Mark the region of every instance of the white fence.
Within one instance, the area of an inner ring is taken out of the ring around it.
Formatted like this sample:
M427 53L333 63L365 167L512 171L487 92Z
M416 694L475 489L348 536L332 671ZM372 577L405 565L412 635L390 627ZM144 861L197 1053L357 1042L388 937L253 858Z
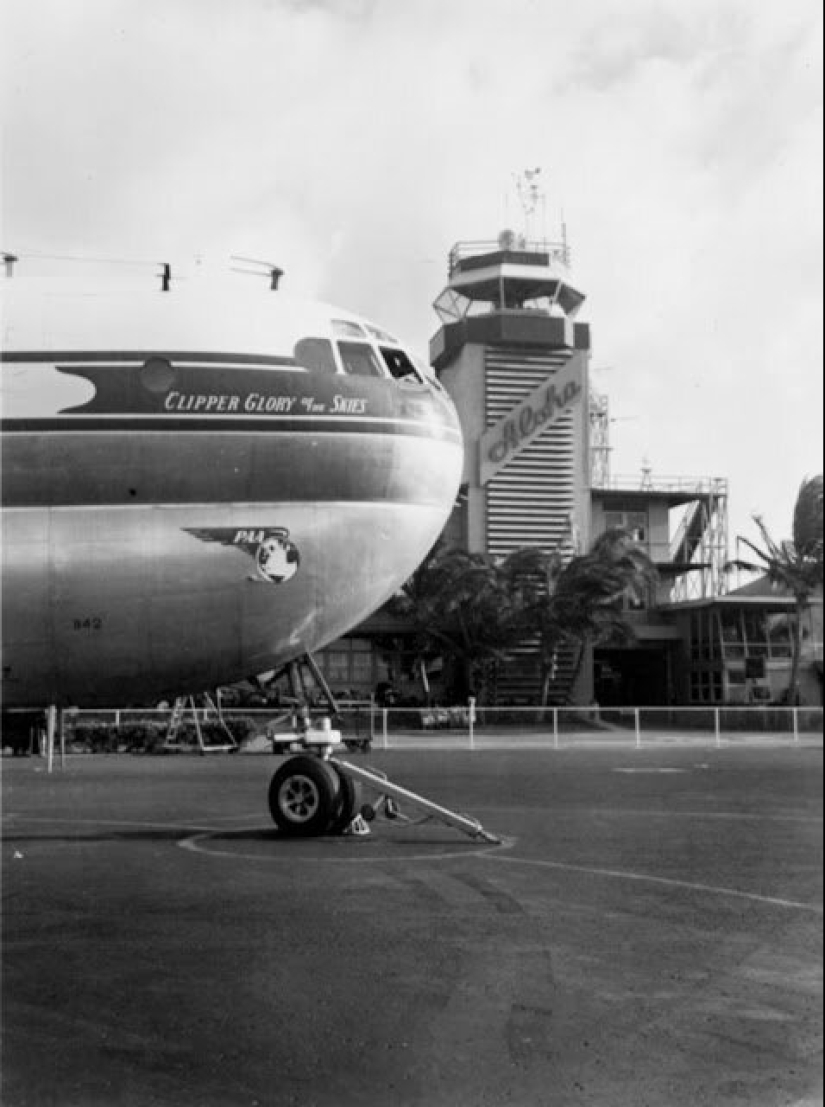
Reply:
M444 708L379 707L372 701L348 701L342 704L337 724L349 749L460 748L466 749L569 748L592 746L636 747L689 743L720 748L755 742L788 744L822 742L823 708L819 707L636 707L632 708L520 707L477 707L472 701L463 706ZM69 751L88 749L112 752L159 752L170 720L169 710L103 709L64 712L65 739ZM236 731L243 749L265 752L287 747L293 728L288 708L224 708L223 719ZM218 724L215 710L197 708L200 724ZM146 732L154 733L155 742L146 742Z
M674 708L645 707L604 709L598 708L553 707L544 709L532 707L478 708L471 703L466 707L423 711L418 728L412 727L410 709L382 709L375 725L375 744L381 747L460 745L470 748L566 748L590 745L637 747L687 742L720 747L749 741L780 742L822 741L823 708L696 707Z

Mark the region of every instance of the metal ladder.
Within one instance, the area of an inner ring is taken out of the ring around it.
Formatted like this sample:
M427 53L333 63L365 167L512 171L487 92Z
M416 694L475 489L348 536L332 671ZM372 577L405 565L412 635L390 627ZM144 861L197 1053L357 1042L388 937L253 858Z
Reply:
M208 693L202 693L203 706L199 709L196 695L182 696L175 699L165 740L162 748L167 751L180 752L187 748L180 740L180 733L187 711L191 711L195 727L198 751L202 754L217 752L231 752L238 749L238 744L224 720L218 697L218 704ZM199 716L199 710L213 712L225 736L223 741L205 741Z

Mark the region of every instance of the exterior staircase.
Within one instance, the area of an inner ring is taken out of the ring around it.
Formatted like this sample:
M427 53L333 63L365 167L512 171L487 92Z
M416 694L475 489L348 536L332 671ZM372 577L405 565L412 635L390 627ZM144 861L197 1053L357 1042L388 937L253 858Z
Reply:
M510 651L510 656L495 666L493 678L488 689L491 706L512 704L537 705L541 704L542 688L542 676L538 640L533 638ZM576 652L573 647L565 646L558 651L556 668L548 688L548 704L568 705L572 702L573 685L576 674Z

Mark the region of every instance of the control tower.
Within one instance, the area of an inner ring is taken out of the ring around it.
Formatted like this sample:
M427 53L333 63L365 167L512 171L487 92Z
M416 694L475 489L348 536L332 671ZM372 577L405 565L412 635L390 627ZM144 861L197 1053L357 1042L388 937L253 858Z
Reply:
M588 394L589 326L576 320L585 297L571 282L567 242L529 241L505 230L496 241L458 242L449 253L447 285L433 303L442 325L430 342L430 360L458 409L466 442L461 504L451 522L450 539L471 551L502 555L524 546L581 548L589 538L589 431Z

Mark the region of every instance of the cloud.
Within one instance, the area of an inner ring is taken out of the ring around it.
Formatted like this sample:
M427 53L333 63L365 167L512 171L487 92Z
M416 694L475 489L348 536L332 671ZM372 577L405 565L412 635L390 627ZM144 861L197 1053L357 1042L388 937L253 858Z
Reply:
M174 0L137 6L132 0L10 0L7 6L2 232L6 249L157 258L237 253L271 260L286 270L285 289L322 296L360 310L423 348L437 324L430 305L446 281L446 253L456 239L494 239L501 227L524 222L512 177L527 166L542 166L547 205L533 217L533 233L556 234L563 207L599 364L614 365L608 382L616 411L636 420L615 426L616 464L635 466L648 449L655 465L685 472L708 468L734 475L748 506L767 487L776 498L782 473L753 475L767 433L795 426L783 455L791 496L807 470L807 444L821 442L821 417L801 397L817 398L821 287L821 15L805 0L769 7L736 0L582 0L574 6L554 0L304 0ZM745 395L750 420L740 418Z
M593 21L574 52L573 61L563 80L567 87L587 87L599 92L607 92L636 78L644 68L659 61L681 64L692 61L702 44L701 30L691 18L690 8L678 13L657 5L629 20L626 12L614 11ZM557 82L556 89L561 92L561 82Z

